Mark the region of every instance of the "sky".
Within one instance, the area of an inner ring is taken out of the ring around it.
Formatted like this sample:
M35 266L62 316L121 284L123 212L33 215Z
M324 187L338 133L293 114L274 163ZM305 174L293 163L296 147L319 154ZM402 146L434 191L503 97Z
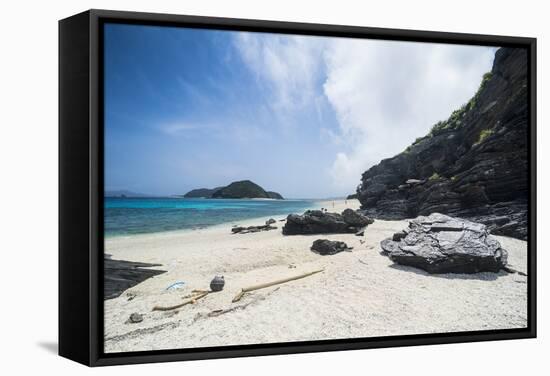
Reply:
M496 49L489 47L225 31L136 25L106 24L104 34L105 190L123 190L156 195L183 194L192 189L222 186L238 180L252 180L267 190L276 191L289 198L318 198L339 197L354 193L363 172L383 159L391 157L402 151L418 137L425 135L436 122L445 119L476 92L483 74L491 69Z

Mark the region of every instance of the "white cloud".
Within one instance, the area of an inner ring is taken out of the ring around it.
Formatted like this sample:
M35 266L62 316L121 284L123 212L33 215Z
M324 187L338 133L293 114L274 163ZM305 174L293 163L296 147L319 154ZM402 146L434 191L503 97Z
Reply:
M447 118L451 112L467 101L476 91L484 73L490 70L494 56L495 48L469 46L338 38L327 38L240 33L235 43L243 59L256 76L259 82L272 92L274 97L274 109L299 110L310 104L319 114L319 98L325 96L337 119L337 133L320 125L320 140L326 142L327 138L334 137L332 144L341 148L335 154L332 166L325 166L335 192L351 192L359 182L361 173L382 159L390 157L400 152L418 137L425 135L434 123Z
M235 123L230 122L210 123L198 122L194 123L190 122L180 122L176 121L161 124L156 126L159 131L170 137L209 137L215 139L230 140L234 143L244 145L262 140L269 139L264 129L256 125Z
M194 124L184 123L169 123L167 124L163 124L160 126L160 130L164 133L171 136L176 135L180 135L185 134L189 132L194 131L201 129L198 125Z
M477 90L483 74L490 70L494 55L494 49L483 47L384 41L339 39L332 42L324 51L327 78L324 87L324 91L336 113L339 125L347 148L338 153L331 168L331 174L336 187L354 186L358 184L361 173L381 160L399 153L417 137L425 135L434 123L447 118L451 112L467 101Z
M322 47L323 39L305 36L294 36L254 33L243 33L236 34L235 45L245 62L255 74L259 83L265 85L273 94L271 105L274 110L284 110L289 111L298 109L308 104L316 98L316 80L319 76L319 71L322 67L319 63L322 58Z

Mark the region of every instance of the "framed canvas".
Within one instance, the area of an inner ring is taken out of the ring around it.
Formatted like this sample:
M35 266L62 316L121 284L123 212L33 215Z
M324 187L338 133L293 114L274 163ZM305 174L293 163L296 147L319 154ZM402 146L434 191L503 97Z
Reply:
M90 366L527 338L536 337L536 39L529 38L96 10L91 10L59 21L59 243L59 355Z

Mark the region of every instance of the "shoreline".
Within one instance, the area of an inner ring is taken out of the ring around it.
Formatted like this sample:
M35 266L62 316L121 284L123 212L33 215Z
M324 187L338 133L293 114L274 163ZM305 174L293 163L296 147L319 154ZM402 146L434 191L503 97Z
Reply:
M152 236L157 234L161 234L191 232L228 225L227 224L248 226L262 224L270 218L275 218L278 223L280 219L285 219L290 213L285 214L276 214L243 219L238 221L234 220L230 220L216 224L193 228L184 228L173 230L154 231L138 233L132 233L104 235L104 240L119 238L124 238L140 236ZM359 205L358 201L354 199L348 200L340 199L342 200L312 200L312 206L304 210L312 210L319 209L323 207L327 209L333 210L340 212L347 208L357 209ZM305 199L285 199L285 201L308 201ZM274 199L249 199L264 201L262 200L279 201ZM332 209L331 206L334 201L336 207ZM348 204L344 204L347 200ZM278 218L282 216L285 218ZM262 223L255 223L257 222L264 222Z
M276 222L277 230L243 234L231 234L231 223L194 231L148 234L123 238L105 239L105 251L115 259L163 265L156 268L167 271L129 289L117 298L105 300L104 308L105 330L104 352L137 351L331 339L518 328L527 326L526 277L506 272L444 275L430 275L418 269L395 265L388 257L380 255L380 241L407 226L409 221L377 221L367 227L364 237L347 234L301 235L283 236L281 232L283 222ZM226 283L222 292L212 293L194 304L168 312L151 311L155 305L168 306L180 303L194 289L208 289L210 281L215 275L224 275ZM509 264L519 271L527 272L527 242L515 239L495 236L509 253ZM321 256L310 251L311 242L319 238L343 241L354 249L350 252L343 252L330 256ZM244 287L319 270L325 271L306 278L248 293L238 303L232 303L233 297ZM143 315L143 322L128 324L129 315L136 312ZM183 281L181 289L167 290L168 286ZM344 201L335 202L335 211L343 211ZM256 218L251 224L260 224Z

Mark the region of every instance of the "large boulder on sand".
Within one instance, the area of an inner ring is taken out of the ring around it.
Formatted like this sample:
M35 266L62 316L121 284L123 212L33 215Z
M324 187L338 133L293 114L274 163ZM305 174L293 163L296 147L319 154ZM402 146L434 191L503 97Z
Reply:
M368 226L368 225L373 223L375 221L374 220L359 213L358 212L348 208L342 212L342 217L345 222L350 225L359 227L359 228Z
M319 239L314 241L311 247L312 251L321 255L332 255L344 251L351 251L353 247L348 247L346 243L339 241L332 241L325 239Z
M312 234L341 233L355 233L369 224L373 222L373 220L361 214L350 209L346 209L342 214L326 212L319 210L308 210L303 215L291 214L287 217L287 220L283 228L283 235Z
M496 272L504 268L507 262L507 253L496 239L490 235L485 225L458 218L449 217L435 212L429 216L421 216L410 221L407 229L397 233L381 242L382 253L398 264L416 267L431 273L474 273L487 271Z

